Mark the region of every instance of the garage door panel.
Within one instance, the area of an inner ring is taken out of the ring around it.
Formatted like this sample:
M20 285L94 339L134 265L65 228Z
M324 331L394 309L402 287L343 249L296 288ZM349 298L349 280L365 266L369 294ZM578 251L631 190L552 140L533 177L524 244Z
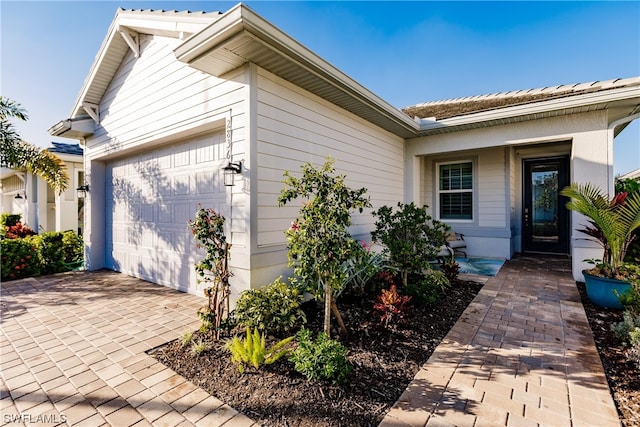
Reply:
M221 134L203 137L184 143L160 148L151 153L139 154L115 161L107 165L106 183L107 263L109 267L144 279L185 290L201 295L201 286L197 286L193 263L203 255L196 252L195 243L188 227L188 221L194 218L199 205L213 208L228 217L225 188L222 181L221 169L226 163L224 157L224 138Z

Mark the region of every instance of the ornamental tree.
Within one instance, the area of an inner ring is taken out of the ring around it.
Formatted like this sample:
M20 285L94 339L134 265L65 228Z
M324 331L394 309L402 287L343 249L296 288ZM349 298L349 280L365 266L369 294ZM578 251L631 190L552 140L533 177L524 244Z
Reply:
M394 212L390 206L384 206L372 213L379 218L375 223L376 230L372 232L372 239L385 244L385 250L393 267L401 272L404 286L406 287L409 273L419 273L429 267L429 261L434 259L446 241L446 234L450 227L446 224L432 218L427 212L428 206L418 207L412 202L408 204L397 203L398 210Z
M351 258L352 254L359 249L358 244L350 235L348 228L351 224L351 211L358 208L361 213L364 207L370 207L369 198L365 196L366 188L354 190L345 185L345 175L335 175L334 160L328 157L323 166L318 169L308 162L301 166L302 177L297 177L285 171L285 187L278 198L279 206L283 206L295 199L301 198L305 200L299 211L298 216L286 232L287 240L289 266L294 268L294 273L304 283L306 290L312 293L317 299L324 298L325 303L324 324L324 332L329 336L330 322L331 309L341 323L341 319L332 294L341 292L345 282L345 271L342 264ZM343 323L340 330L346 332Z

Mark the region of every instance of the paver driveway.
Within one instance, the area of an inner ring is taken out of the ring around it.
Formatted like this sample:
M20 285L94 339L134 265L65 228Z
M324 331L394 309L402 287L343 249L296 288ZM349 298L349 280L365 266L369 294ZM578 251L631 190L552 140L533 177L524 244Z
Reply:
M248 426L253 422L147 355L146 351L200 327L196 312L205 299L109 271L67 273L46 277L25 279L2 284L0 349L1 377L0 381L2 425L27 425L142 426L149 425L166 426L185 425L217 426L221 425Z

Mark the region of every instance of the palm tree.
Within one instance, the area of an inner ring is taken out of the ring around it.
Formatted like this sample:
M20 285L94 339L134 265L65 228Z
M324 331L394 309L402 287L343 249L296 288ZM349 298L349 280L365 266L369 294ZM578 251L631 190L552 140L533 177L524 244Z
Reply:
M567 208L586 216L593 227L580 231L598 239L604 248L603 262L609 265L614 276L619 274L620 270L624 263L625 256L628 249L635 237L635 231L640 229L640 191L630 195L626 193L617 193L610 202L600 189L588 183L579 185L575 183L562 190L561 194L571 199L567 204Z
M60 158L46 150L23 141L9 119L13 118L25 121L29 118L21 105L5 97L0 96L0 165L14 169L23 169L42 177L59 195L69 187L69 177L66 166Z

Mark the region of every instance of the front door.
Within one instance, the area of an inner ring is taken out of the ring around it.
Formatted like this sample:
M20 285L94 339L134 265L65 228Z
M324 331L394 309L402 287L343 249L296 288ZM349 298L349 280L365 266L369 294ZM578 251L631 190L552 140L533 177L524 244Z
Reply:
M555 157L542 159L524 160L524 172L523 233L523 251L548 253L569 254L569 213L565 206L567 200L558 193L569 184L569 178L568 157Z

